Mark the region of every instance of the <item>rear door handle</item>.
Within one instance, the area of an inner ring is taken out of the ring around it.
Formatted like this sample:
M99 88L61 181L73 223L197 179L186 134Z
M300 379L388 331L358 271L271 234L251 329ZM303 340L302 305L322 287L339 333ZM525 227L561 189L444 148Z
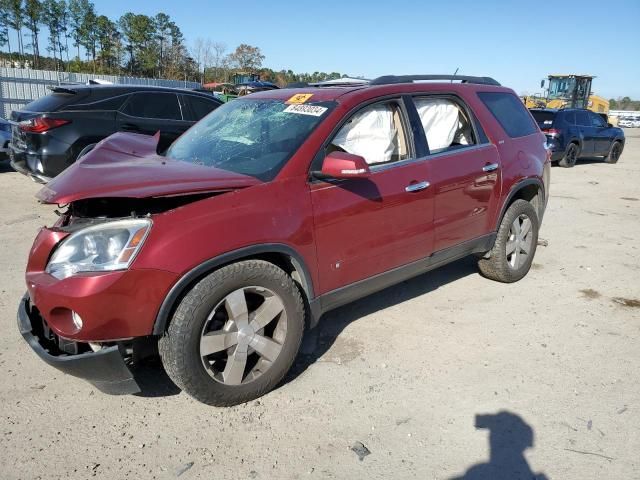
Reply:
M499 164L498 163L494 163L492 164L488 164L483 167L483 172L489 172L497 170L499 168Z
M139 126L132 124L128 123L121 125L121 129L125 131L135 132L141 130Z
M410 193L420 191L425 189L429 187L430 185L431 184L427 181L421 181L423 182L413 183L405 187L405 191Z

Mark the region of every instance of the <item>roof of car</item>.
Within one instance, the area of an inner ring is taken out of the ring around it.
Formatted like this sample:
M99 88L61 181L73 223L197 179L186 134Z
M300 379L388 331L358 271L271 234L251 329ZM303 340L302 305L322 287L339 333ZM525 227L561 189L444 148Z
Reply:
M110 93L119 94L131 92L154 91L161 92L188 93L213 98L213 94L187 88L177 88L160 86L142 85L110 84L63 84L56 86L49 87L53 93L78 93L87 90L94 92Z
M375 85L366 84L333 86L314 86L294 88L289 88L259 92L251 94L250 98L292 101L289 103L297 103L331 101L343 101L360 95L367 96L409 93L416 93L434 91L458 91L470 89L476 91L503 91L507 89L498 85L463 83L437 82L409 82L405 83L395 83ZM309 96L305 99L296 101L295 97L305 95Z

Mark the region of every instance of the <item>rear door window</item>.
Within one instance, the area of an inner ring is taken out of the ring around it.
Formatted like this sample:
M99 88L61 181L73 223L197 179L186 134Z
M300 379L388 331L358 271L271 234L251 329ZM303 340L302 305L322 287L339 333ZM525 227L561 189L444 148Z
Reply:
M183 98L188 107L185 117L185 119L193 121L198 121L207 115L221 104L214 100L191 95L183 95Z
M137 93L131 96L123 111L125 114L138 117L157 119L182 120L182 115L177 95L172 93L158 92L148 92L144 93Z
M526 136L535 133L537 129L536 125L523 104L515 95L505 92L479 92L478 95L481 100L500 124L510 138L514 138Z
M467 114L460 104L450 98L426 97L417 97L414 101L427 141L430 153L436 153L466 147L477 143L475 137L473 127Z
M576 121L577 125L584 126L591 126L591 121L586 111L578 111L580 112L576 112Z
M598 114L592 112L589 114L591 118L592 126L596 127L601 128L607 127L607 125L603 118Z

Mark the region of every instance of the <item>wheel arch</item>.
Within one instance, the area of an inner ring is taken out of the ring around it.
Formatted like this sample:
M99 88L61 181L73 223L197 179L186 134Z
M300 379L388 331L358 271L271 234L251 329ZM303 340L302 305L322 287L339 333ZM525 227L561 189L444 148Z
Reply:
M259 244L241 248L218 256L205 261L190 270L175 283L165 297L156 316L153 328L152 335L163 335L168 325L173 312L187 291L202 278L215 270L235 262L252 259L259 259L267 261L279 267L289 274L300 287L307 303L311 306L311 321L313 327L317 320L312 303L315 297L312 277L307 266L302 257L298 252L287 244Z
M545 191L543 183L539 178L527 178L520 181L513 186L502 207L496 222L495 227L496 232L499 227L503 217L506 211L515 200L522 199L532 203L538 214L539 219L541 222L544 212L546 206L544 201L545 197Z

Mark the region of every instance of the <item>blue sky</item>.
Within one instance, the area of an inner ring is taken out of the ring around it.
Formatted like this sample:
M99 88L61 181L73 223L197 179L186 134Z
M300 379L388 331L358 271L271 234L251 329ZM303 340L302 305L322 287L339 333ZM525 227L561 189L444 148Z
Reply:
M237 2L182 0L127 1L123 0L94 0L97 11L115 19L127 11L152 15L162 10L171 16L181 28L190 46L198 36L225 43L231 50L241 42L259 46L266 57L264 65L274 69L290 68L296 72L335 71L372 78L384 74L431 73L453 73L457 67L460 74L491 76L520 93L539 92L539 81L550 73L588 73L598 77L594 82L594 91L609 98L625 95L640 99L640 0L592 1L467 1L431 2L375 0L267 1L244 0Z

